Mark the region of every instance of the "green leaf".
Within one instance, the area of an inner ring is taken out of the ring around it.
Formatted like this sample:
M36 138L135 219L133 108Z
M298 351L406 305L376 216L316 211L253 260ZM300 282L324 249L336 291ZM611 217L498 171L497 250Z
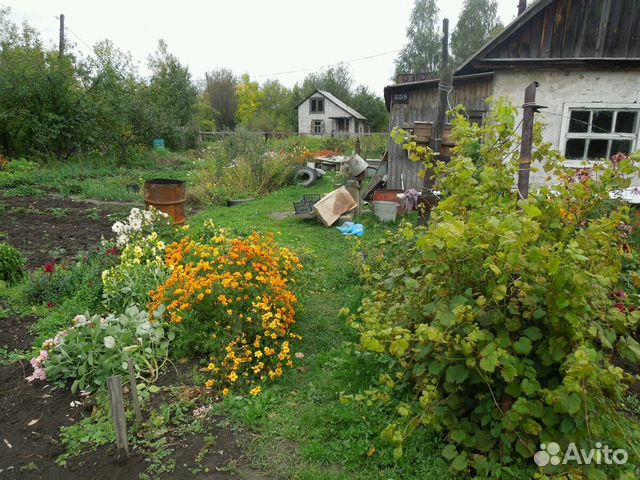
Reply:
M469 376L469 371L465 365L458 364L451 366L447 369L446 378L447 382L451 383L455 383L459 384L464 382Z
M403 447L401 446L397 446L393 451L393 458L397 460L403 457L404 452L403 451Z
M570 414L574 414L581 410L580 409L582 402L578 394L574 393L567 395L564 393L560 395L560 404L563 409Z
M521 355L526 355L531 352L532 347L532 343L530 339L526 336L522 336L518 341L513 343L513 347L516 352Z
M451 468L455 471L462 471L466 469L468 465L468 462L466 453L462 453L455 457L455 458L451 464Z
M541 339L543 335L541 331L538 327L533 326L524 330L522 333L532 341L534 342Z
M453 444L448 444L442 451L442 456L447 460L453 460L458 454L456 446Z

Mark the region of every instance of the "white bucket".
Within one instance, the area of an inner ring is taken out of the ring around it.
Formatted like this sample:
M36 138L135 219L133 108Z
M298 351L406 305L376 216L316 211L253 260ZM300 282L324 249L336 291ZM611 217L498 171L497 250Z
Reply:
M365 172L368 167L368 163L357 154L356 154L346 162L347 172L350 177L355 177Z
M394 202L384 201L373 201L373 210L374 214L380 221L387 222L394 222L396 221L399 204Z

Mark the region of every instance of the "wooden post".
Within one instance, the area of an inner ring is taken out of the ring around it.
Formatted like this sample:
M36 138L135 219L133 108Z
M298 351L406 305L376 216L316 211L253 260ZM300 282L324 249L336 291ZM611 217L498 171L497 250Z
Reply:
M361 156L362 151L361 148L361 142L359 136L356 140L355 145L355 153L360 156Z
M65 44L65 31L64 22L65 18L64 14L60 14L59 21L60 21L59 34L59 57L62 58L64 54Z
M525 89L525 98L523 108L522 135L520 156L519 160L520 164L518 176L518 192L521 199L528 199L531 162L534 122L534 118L537 107L536 102L536 90L539 85L535 80Z
M429 145L434 153L439 154L445 129L448 106L448 95L453 84L453 71L449 67L449 20L445 18L443 22L442 57L442 66L438 91L438 100L436 118L434 124L431 140ZM426 225L430 215L430 210L438 203L438 199L432 192L435 185L435 177L432 170L426 169L423 183L422 194L419 201L419 210L421 210L418 223L422 225Z
M133 360L128 358L128 371L129 375L130 387L134 409L136 416L137 421L141 423L143 422L143 419L138 397L138 394L136 381Z
M122 389L121 377L118 375L107 378L107 384L112 417L116 434L117 460L122 462L127 460L129 454L126 421L124 407L124 401Z

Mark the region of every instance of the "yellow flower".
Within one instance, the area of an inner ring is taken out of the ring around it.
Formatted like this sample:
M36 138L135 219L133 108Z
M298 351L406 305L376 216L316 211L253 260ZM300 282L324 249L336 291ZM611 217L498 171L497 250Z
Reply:
M222 393L223 393L224 396L228 396L230 392L228 388L224 388Z
M213 371L215 368L215 364L211 363L209 363L208 368L208 370Z
M250 393L252 396L256 396L261 393L261 388L262 387L258 386L254 388L250 391Z
M209 380L205 383L205 387L207 388L211 388L213 387L215 383L214 380Z

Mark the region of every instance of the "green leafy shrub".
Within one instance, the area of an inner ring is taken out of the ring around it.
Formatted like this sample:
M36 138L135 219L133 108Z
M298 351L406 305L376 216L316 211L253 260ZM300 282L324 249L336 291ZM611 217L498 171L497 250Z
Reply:
M0 281L9 284L14 284L21 280L24 274L24 260L21 254L17 249L6 243L0 241Z
M79 390L92 391L104 387L108 377L118 374L126 374L128 358L134 359L137 377L150 382L155 381L168 356L169 343L174 334L166 331L159 322L151 322L148 313L135 307L129 307L124 314L104 317L97 315L89 318L84 315L76 316L71 327L58 333L54 338L46 340L43 345L44 350L32 362L35 371L30 380L47 378L59 387L65 387L70 381L72 393ZM156 315L158 319L163 312L161 308Z
M454 472L472 474L474 478L606 478L615 471L618 478L632 478L639 432L637 425L619 413L629 376L613 362L617 355L639 362L640 346L631 336L637 327L640 312L621 302L619 293L625 260L628 256L628 207L602 208L611 191L629 185L626 176L637 172L631 161L622 158L598 168L597 178L559 167L558 156L540 142L540 128L536 128L537 155L560 182L552 189L545 187L532 191L528 200L521 200L511 189L519 165L516 158L506 161L519 139L514 130L515 110L500 102L485 127L471 126L461 114L454 121L457 144L451 163L445 164L400 133L411 158L424 161L434 169L442 196L426 229L405 224L385 241L378 254L370 252L362 273L371 290L352 324L360 334L360 347L378 356L383 367L376 390L369 392L369 401L386 405L396 412L381 436L396 445L395 456L401 456L403 443L418 427L442 431L449 443L442 452ZM628 465L560 465L537 469L532 456L551 441L567 449L571 442L589 452L599 442L629 452Z

